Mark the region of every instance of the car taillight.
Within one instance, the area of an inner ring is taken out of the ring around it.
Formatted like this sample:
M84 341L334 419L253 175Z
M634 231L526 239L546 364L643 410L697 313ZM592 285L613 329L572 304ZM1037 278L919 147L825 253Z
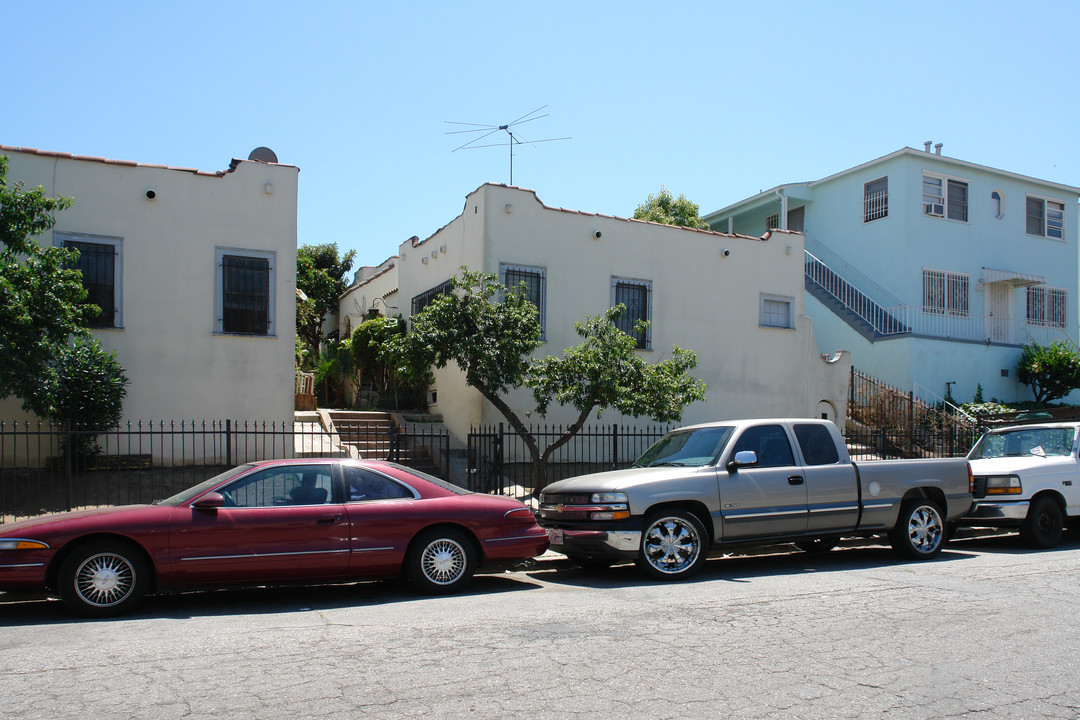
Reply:
M527 507L521 507L509 510L503 516L509 520L516 520L524 522L535 522L535 517L531 509Z

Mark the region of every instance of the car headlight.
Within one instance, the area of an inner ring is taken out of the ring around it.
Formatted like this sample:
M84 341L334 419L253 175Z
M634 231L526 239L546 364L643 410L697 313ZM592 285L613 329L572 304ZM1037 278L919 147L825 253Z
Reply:
M40 550L49 548L48 544L40 541L15 538L0 538L0 551L7 550Z
M622 492L600 492L591 494L591 503L628 503L628 497L626 493Z
M1007 476L988 476L986 479L986 489L985 491L987 495L1005 495L1022 494L1022 486L1019 476L1015 475L1009 475Z

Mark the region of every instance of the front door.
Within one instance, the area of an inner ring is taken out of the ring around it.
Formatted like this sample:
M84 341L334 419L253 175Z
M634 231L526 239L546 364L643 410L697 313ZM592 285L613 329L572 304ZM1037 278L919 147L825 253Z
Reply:
M1012 286L1008 283L1000 282L986 284L987 322L986 334L990 342L1007 344L1012 342Z
M347 574L350 549L350 533L347 514L343 503L333 501L333 466L325 464L274 466L242 477L222 489L227 506L214 509L195 509L181 505L174 512L170 527L170 555L172 564L181 585L266 583L341 578Z
M762 425L746 428L733 444L733 449L724 462L731 460L737 452L748 450L755 452L757 463L752 466L744 466L728 472L721 470L718 474L719 491L723 526L721 539L730 540L802 533L807 528L807 490L802 468L797 465L786 430L782 425Z

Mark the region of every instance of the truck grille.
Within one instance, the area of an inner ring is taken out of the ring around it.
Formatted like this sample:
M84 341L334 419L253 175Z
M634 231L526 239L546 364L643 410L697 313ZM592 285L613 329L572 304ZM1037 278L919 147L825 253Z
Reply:
M575 506L588 506L592 498L590 494L580 494L562 493L550 494L544 493L542 497L539 511L540 517L544 519L570 521L588 519L588 513L584 510L577 510Z

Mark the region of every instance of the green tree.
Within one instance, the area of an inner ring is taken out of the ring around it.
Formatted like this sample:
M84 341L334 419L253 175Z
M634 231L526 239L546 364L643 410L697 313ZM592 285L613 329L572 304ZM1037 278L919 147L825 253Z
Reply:
M1017 378L1019 382L1031 386L1036 402L1043 404L1065 397L1074 389L1080 388L1080 352L1068 342L1056 341L1047 346L1040 346L1033 342L1024 346L1017 368Z
M689 200L682 193L676 198L665 186L661 186L660 192L655 195L650 194L646 202L638 206L632 217L636 219L650 221L665 224L700 229L709 229L708 224L699 217L699 206Z
M95 429L108 429L119 421L127 380L114 355L105 353L82 324L101 310L87 301L79 270L71 268L78 255L77 250L41 246L34 238L54 227L55 214L71 206L70 198L48 198L41 187L26 189L21 182L7 183L8 157L0 156L0 345L0 398L15 396L22 400L23 409L52 420L67 420Z
M336 243L316 245L302 245L297 252L297 289L303 293L305 298L297 297L296 325L298 334L308 351L307 357L312 361L320 356L320 346L324 339L323 322L327 314L337 310L339 297L349 284L345 278L352 266L357 251L351 250L342 255Z
M528 300L524 288L504 288L494 276L463 270L462 279L452 278L450 292L433 300L422 312L412 318L413 330L401 340L398 355L414 368L443 367L453 360L465 374L467 384L476 388L502 414L523 439L532 457L536 489L545 486L547 463L552 453L579 432L594 408L601 412L610 408L634 417L647 416L658 422L678 422L686 404L704 398L705 384L685 374L696 366L696 355L676 347L670 359L648 364L635 352L636 340L614 326L624 309L622 305L574 325L583 342L565 351L562 358L531 359L532 352L542 344L536 307ZM538 413L544 416L552 402L568 405L578 411L578 418L545 449L501 396L522 385L532 389ZM644 323L639 323L635 330L644 331Z

